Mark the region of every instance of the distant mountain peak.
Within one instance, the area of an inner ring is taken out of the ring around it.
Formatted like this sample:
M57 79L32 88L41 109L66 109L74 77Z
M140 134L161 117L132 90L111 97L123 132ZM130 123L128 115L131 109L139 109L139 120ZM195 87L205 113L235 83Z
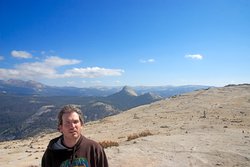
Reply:
M133 88L128 86L124 86L122 90L120 92L121 94L125 94L131 96L138 96L134 89Z
M10 79L6 81L7 84L19 87L27 87L31 88L29 87L38 88L42 88L46 86L44 85L43 84L36 81L30 80L26 81L15 79Z
M146 93L142 96L146 96L152 98L153 100L157 100L162 99L162 97L158 95L151 92L147 92L149 93Z

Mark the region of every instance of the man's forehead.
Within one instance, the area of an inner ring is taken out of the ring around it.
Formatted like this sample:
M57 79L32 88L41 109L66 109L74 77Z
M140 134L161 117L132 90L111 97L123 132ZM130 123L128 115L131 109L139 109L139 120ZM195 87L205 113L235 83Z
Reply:
M71 113L67 113L63 114L62 118L65 119L79 119L79 115L75 112L69 112Z

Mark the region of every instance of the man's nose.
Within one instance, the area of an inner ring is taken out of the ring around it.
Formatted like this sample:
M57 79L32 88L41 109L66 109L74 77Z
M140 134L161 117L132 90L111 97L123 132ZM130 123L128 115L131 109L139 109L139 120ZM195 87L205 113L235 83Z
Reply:
M75 128L77 124L74 122L72 122L71 125L71 127Z

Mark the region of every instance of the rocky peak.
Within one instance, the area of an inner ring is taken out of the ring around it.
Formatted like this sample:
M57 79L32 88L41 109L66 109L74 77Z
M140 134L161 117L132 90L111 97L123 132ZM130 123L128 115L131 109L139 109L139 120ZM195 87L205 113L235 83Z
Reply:
M124 86L123 88L119 93L131 96L138 96L134 89L133 88L128 86Z

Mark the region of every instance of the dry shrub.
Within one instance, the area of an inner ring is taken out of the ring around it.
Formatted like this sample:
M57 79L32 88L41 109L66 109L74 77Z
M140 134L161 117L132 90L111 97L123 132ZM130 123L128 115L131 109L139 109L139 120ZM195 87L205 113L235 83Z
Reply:
M127 139L127 141L129 141L133 140L137 138L144 137L151 135L154 135L148 130L141 132L137 134L133 134L128 136Z
M103 141L98 143L104 148L106 148L114 146L119 146L118 142L112 141Z
M133 134L131 136L130 134L127 138L127 141L129 141L133 140L140 137L139 136L138 134Z

